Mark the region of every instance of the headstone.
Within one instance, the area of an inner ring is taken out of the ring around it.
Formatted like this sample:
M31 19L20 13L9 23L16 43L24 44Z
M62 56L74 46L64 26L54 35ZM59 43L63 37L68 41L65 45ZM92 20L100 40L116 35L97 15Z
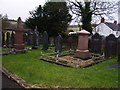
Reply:
M50 45L54 45L54 38L52 37L50 37Z
M41 49L46 50L48 49L49 42L48 39L48 35L46 31L44 31L43 34L43 48Z
M81 30L80 32L79 30L78 44L78 45L75 55L74 53L74 57L80 58L84 60L86 60L90 58L90 54L88 48L88 37L90 33L89 32L85 30Z
M5 34L6 33L2 32L2 48L5 44Z
M112 56L115 56L117 52L117 40L113 34L110 34L107 38L106 36L105 45L105 58L108 58Z
M102 44L102 40L101 36L97 33L92 36L91 45L91 51L94 53L96 53L99 54L97 53L101 54Z
M40 32L39 34L39 44L42 44L43 42L43 38L42 40L43 36Z
M119 35L117 42L117 49L118 61L120 65L120 37Z
M2 31L0 31L0 48L2 48Z
M24 30L22 22L20 16L17 21L17 30L15 32L15 41L14 48L17 50L24 50L24 42L23 38Z
M61 35L58 35L55 40L55 52L60 53L62 50L63 39Z
M71 35L68 36L68 41L70 50L71 50L73 45L72 46L73 42L73 39Z
M28 45L32 45L33 43L33 33L31 31L26 34L28 34L27 39L27 43Z
M37 30L37 26L36 25L33 35L33 46L32 47L33 49L37 49L38 48L39 38L39 34Z
M10 45L10 33L8 31L6 34L6 45L9 49Z
M24 43L26 46L27 42L27 33L24 33L23 36Z
M11 46L14 47L15 39L15 35L12 31L11 38Z

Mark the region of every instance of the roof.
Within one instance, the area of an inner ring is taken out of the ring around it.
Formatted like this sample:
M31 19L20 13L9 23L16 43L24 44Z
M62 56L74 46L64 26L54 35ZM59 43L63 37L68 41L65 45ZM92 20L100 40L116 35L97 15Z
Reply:
M114 31L120 31L120 26L118 24L107 22L105 22L106 25Z

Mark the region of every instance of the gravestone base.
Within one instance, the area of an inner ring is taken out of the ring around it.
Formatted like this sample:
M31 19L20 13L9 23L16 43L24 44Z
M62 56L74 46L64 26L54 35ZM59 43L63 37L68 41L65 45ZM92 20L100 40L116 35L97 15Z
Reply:
M38 49L38 46L32 46L32 49Z
M14 48L17 50L24 50L24 44L14 44Z
M74 54L70 53L72 54L64 55L59 55L61 56L54 55L56 56L46 55L45 54L41 55L40 61L41 60L46 61L51 63L55 63L56 64L65 66L70 67L76 68L83 67L87 67L98 63L104 61L104 56L97 54L99 55L95 55L91 53L90 55L89 53L90 57L90 58L86 60L79 58L74 57Z
M75 54L74 55L75 58L79 58L85 60L90 59L90 55L89 50L77 50Z

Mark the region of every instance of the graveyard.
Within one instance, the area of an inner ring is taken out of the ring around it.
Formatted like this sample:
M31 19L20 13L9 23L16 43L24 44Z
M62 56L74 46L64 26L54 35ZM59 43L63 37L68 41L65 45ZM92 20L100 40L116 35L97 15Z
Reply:
M6 36L2 33L4 38L2 40L2 47L3 45L1 56L2 54L2 72L14 80L25 88L60 88L94 88L118 88L119 82L118 76L120 68L119 63L119 53L120 37L116 38L112 34L105 38L96 33L95 35L89 36L89 32L85 30L81 30L78 34L74 35L69 35L68 37L64 38L59 34L54 38L54 42L50 41L49 40L49 36L47 32L45 31L41 34L39 34L36 26L34 32L28 32L25 36L24 33L24 29L22 25L21 19L20 17L18 18L17 27L15 33L16 34L12 33L11 34L7 32ZM49 43L52 42L52 44Z
M52 53L53 53L54 48L52 47L46 51L38 49L36 50L31 50L25 53L15 55L11 54L10 55L6 55L2 57L3 59L2 64L3 62L3 67L7 69L10 74L7 74L11 77L17 75L19 78L16 80L20 82L21 79L25 80L25 82L22 81L23 84L26 88L31 87L35 88L38 87L47 87L56 88L60 87L67 88L92 88L90 87L97 88L117 88L119 83L118 78L118 69L116 68L109 68L111 65L116 64L117 64L117 58L113 57L115 58L108 59L105 61L85 68L76 68L68 67L52 63L46 62L40 59L41 52L43 53L41 54ZM43 47L38 47L41 48Z

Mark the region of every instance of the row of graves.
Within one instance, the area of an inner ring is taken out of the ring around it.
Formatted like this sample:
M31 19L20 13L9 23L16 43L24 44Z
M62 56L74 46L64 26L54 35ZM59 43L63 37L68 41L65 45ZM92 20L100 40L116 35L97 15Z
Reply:
M120 36L117 38L112 34L106 37L101 36L97 33L93 35L89 36L91 34L85 30L81 30L76 34L72 34L68 36L68 37L61 40L59 42L60 47L58 48L62 47L62 49L66 47L67 47L67 50L61 52L57 51L57 54L53 56L52 55L52 54L47 55L43 55L41 58L41 59L46 61L55 63L66 66L75 67L85 67L90 66L103 61L109 59L107 58L117 57L119 61L120 59ZM60 37L59 37L57 38L62 38Z
M6 32L2 31L0 34L1 34L2 38L1 37L2 43L1 41L3 49L13 49L9 52L5 52L5 54L3 51L2 55L15 54L23 52L26 52L26 50L33 49L38 49L39 45L41 44L43 45L42 50L48 50L48 48L50 44L50 43L55 44L55 52L60 51L61 53L62 49L62 45L59 45L62 44L62 39L61 35L58 35L53 41L53 38L49 38L48 34L45 30L43 33L39 33L37 29L37 28L36 26L34 30L27 31L27 30L23 28L23 26L20 16L17 21L17 25L16 30L15 30L11 32ZM30 46L32 48L26 48L26 46ZM59 44L60 41L61 43Z
M2 32L2 47L13 48L11 52L9 52L15 54L21 52L26 52L25 44L26 45L31 45L32 47L32 49L38 49L38 47L41 43L43 45L42 50L48 50L51 41L54 45L54 53L50 53L42 54L40 56L40 60L44 60L45 61L54 63L66 66L73 67L86 67L97 63L103 61L108 58L115 56L118 56L118 60L120 60L120 37L117 38L113 35L112 34L107 37L103 37L98 34L97 33L91 36L90 37L90 33L85 30L82 30L80 31L76 34L72 34L67 37L63 39L61 35L59 35L53 39L54 38L50 39L48 34L45 30L42 34L37 31L37 27L35 27L34 31L32 31L26 32L23 27L22 22L20 16L18 19L16 31L11 33L11 35L8 31L5 36L5 34L6 33Z

